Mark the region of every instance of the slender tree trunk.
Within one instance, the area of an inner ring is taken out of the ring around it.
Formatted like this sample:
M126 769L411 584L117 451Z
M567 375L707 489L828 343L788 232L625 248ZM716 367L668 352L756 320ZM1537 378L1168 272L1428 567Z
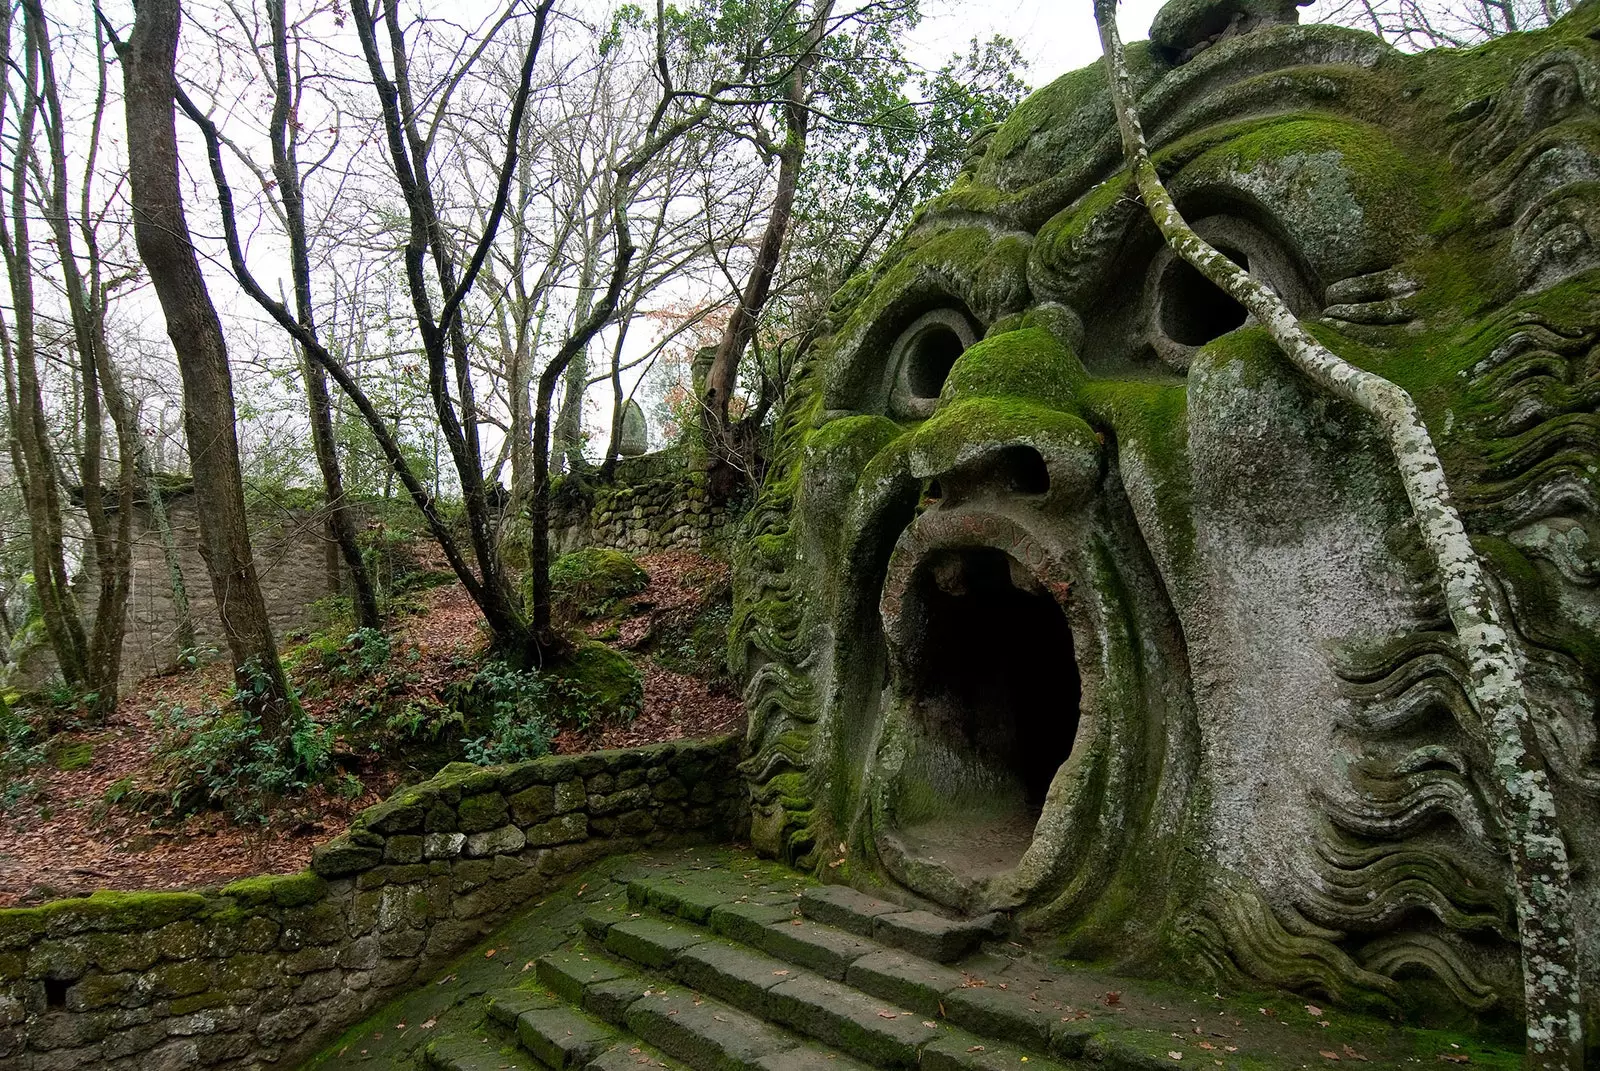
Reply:
M551 625L550 541L549 536L551 499L549 451L552 400L558 384L570 360L589 343L615 312L635 250L628 227L626 192L643 161L643 157L627 169L619 169L613 213L613 230L616 245L610 278L606 291L541 373L534 412L533 447L533 493L530 509L530 584L533 637L540 650L560 650L561 643Z
M268 0L267 8L271 24L276 86L270 131L275 175L284 210L291 250L291 266L298 320L310 334L316 334L311 288L309 245L291 113L296 96L289 65L285 0ZM378 628L381 624L375 589L361 555L351 511L344 490L332 420L332 407L324 372L302 346L301 367L307 395L314 453L323 479L329 526L350 578L357 627Z
M621 376L622 356L631 318L625 318L620 322L611 357L610 378L613 397L611 427L606 454L601 470L601 479L606 482L614 480L619 457L626 398L622 388Z
M565 370L562 382L562 398L553 427L551 449L564 471L574 471L582 462L582 412L589 370L588 351L586 346L575 354ZM587 318L595 300L597 261L600 245L604 238L605 213L598 211L585 241L584 257L579 271L577 300L574 313L574 324L581 323Z
M707 374L701 419L714 462L725 454L731 441L729 434L729 408L737 384L738 370L768 301L792 218L793 207L806 150L809 125L809 78L834 0L815 0L802 55L791 75L784 112L784 142L779 151L779 171L773 205L756 256L739 301L728 320Z
M66 570L60 487L46 420L38 363L27 180L38 108L38 51L30 33L25 48L21 109L17 122L16 147L12 162L11 228L3 240L15 315L15 367L12 424L17 443L14 453L28 516L35 590L45 631L64 681L76 690L89 686L88 646ZM7 7L0 29L4 47L9 50L12 10Z
M137 247L154 286L178 360L185 408L184 420L199 515L200 542L232 660L241 702L259 718L266 737L282 744L298 710L282 669L252 556L244 504L231 376L221 325L204 284L181 203L174 107L177 90L174 70L181 19L179 0L139 0L133 29L123 57L129 176Z
M1409 394L1392 382L1345 362L1311 337L1280 298L1268 287L1200 238L1183 218L1152 163L1136 110L1132 81L1116 24L1114 0L1095 0L1112 94L1128 165L1152 218L1172 250L1253 313L1290 361L1320 387L1370 413L1385 433L1445 595L1447 608L1469 666L1476 724L1465 718L1463 726L1490 758L1498 807L1508 837L1517 903L1527 1022L1527 1066L1575 1071L1583 1066L1583 1010L1577 955L1579 946L1571 896L1571 866L1513 642L1499 619L1486 575L1451 497L1434 443Z
M109 294L101 275L101 263L90 215L90 195L99 131L106 100L105 65L102 55L97 62L99 77L79 219L87 246L89 277L86 282L79 267L68 203L64 114L55 73L49 26L39 0L24 0L23 9L30 46L38 57L44 103L50 120L47 124L50 186L47 195L65 296L69 308L78 355L83 408L80 479L97 567L99 595L87 650L87 687L95 694L94 713L103 718L116 708L131 575L131 509L135 485L133 456L138 446L132 407L122 389L110 358L105 332L105 309ZM109 413L118 444L119 506L114 521L106 508L102 483L104 409Z

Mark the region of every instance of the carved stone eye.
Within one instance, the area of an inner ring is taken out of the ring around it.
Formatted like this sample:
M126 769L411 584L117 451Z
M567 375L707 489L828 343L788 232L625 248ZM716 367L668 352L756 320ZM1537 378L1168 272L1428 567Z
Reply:
M1244 325L1249 317L1244 307L1169 249L1163 247L1150 264L1145 291L1148 342L1164 362L1180 371L1186 370L1195 350ZM1305 273L1298 261L1274 236L1255 224L1231 215L1214 215L1194 222L1195 231L1232 261L1255 274L1276 291L1299 317L1317 311Z
M924 314L902 331L891 348L890 365L894 370L890 396L890 407L892 416L903 419L917 419L932 415L950 370L964 351L976 341L976 334L966 316L954 308L940 308Z
M1157 285L1157 313L1161 332L1172 341L1185 346L1201 346L1243 325L1248 317L1247 310L1233 298L1214 284L1186 261L1175 257L1168 262ZM1231 260L1249 270L1248 255L1220 244L1217 249Z

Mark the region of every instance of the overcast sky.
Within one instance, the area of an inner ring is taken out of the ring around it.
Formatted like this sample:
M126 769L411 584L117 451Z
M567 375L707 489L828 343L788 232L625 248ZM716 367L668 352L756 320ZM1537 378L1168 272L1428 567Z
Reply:
M1036 88L1047 84L1062 74L1091 64L1101 53L1091 0L924 0L925 18L916 35L917 43L926 54L918 58L928 66L936 66L952 52L963 49L972 36L987 37L998 32L1012 38L1030 64L1027 80ZM1123 0L1119 8L1119 26L1126 41L1147 39L1149 26L1163 0Z

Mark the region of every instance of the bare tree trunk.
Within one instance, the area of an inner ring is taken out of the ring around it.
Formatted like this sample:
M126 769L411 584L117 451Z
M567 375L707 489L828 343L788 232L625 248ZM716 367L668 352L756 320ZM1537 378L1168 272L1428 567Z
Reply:
M1369 413L1384 430L1444 592L1447 608L1469 666L1477 724L1462 724L1491 759L1498 805L1508 838L1516 893L1525 994L1528 1067L1574 1071L1583 1065L1583 1016L1577 956L1578 942L1571 896L1571 867L1514 646L1498 616L1488 580L1452 500L1435 447L1411 397L1394 383L1345 362L1311 337L1276 293L1200 238L1182 217L1151 160L1134 103L1133 84L1116 24L1114 0L1095 0L1114 104L1129 168L1155 224L1173 251L1254 314L1287 358L1317 385Z
M551 449L565 471L574 471L582 462L582 408L588 380L588 351L586 346L575 354L566 369L562 382L563 395L553 427ZM574 315L574 324L581 323L588 317L596 296L596 273L598 252L605 233L605 212L599 211L585 239L584 257L579 271L577 300Z
M282 669L253 562L245 512L231 376L221 325L204 284L181 203L174 107L177 89L174 69L181 19L179 0L139 0L133 29L123 55L130 184L137 246L163 309L182 378L185 426L199 516L201 551L211 579L241 701L259 720L268 739L286 744L286 734L298 710Z
M14 376L13 397L9 397L16 447L13 452L28 514L35 589L45 630L64 682L76 689L88 687L88 645L66 571L60 488L47 425L38 366L27 179L38 108L38 53L30 34L27 45L15 150L12 162L11 227L2 237L15 313ZM0 15L0 45L9 53L12 8Z
M309 244L305 223L304 202L291 117L297 91L290 78L285 0L268 0L267 9L271 23L275 78L275 100L270 129L275 176L282 201L291 250L291 266L298 320L309 333L316 334L311 288ZM343 484L332 420L331 402L324 373L303 346L301 354L302 377L306 388L314 452L324 484L329 526L350 578L356 626L377 629L381 624L374 585L363 561Z
M105 63L97 49L99 79L81 201L79 222L87 245L89 277L86 283L79 268L68 204L64 118L54 66L49 26L39 0L24 0L23 7L29 46L38 58L44 104L48 112L49 188L47 194L66 301L69 307L79 361L83 410L80 479L97 567L99 594L86 656L87 685L95 696L93 712L102 719L116 708L131 575L132 505L135 488L134 454L137 450L137 432L131 406L118 381L105 338L105 310L110 290L102 278L99 252L90 215L90 195L99 132L106 100ZM119 507L115 521L107 514L102 483L103 408L109 412L118 443Z
M551 627L551 585L549 573L551 554L549 535L551 498L550 475L550 429L553 394L565 370L576 353L584 349L615 312L635 250L628 229L626 192L646 157L642 156L620 170L613 210L613 231L616 243L612 271L606 290L585 321L579 324L541 374L535 408L532 450L534 487L530 511L530 579L532 630L539 649L560 649L560 641Z
M617 335L612 351L610 366L610 379L613 397L611 427L607 448L600 475L604 483L614 480L619 458L626 399L622 387L621 377L622 355L631 320L625 317L619 324Z
M739 301L728 320L707 375L701 418L714 462L726 453L731 441L729 433L729 407L737 384L738 370L769 297L791 221L795 196L806 151L809 125L809 78L834 0L815 0L802 55L791 73L784 114L785 136L779 151L779 171L773 205L756 256Z

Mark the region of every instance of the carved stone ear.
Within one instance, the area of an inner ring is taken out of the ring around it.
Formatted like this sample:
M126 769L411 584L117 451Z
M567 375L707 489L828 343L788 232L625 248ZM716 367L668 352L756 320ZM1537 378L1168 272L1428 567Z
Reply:
M931 415L936 408L945 380L956 361L976 340L976 333L965 316L954 308L940 308L924 314L903 330L891 347L890 366L894 369L890 397L890 414L899 419L919 419Z

